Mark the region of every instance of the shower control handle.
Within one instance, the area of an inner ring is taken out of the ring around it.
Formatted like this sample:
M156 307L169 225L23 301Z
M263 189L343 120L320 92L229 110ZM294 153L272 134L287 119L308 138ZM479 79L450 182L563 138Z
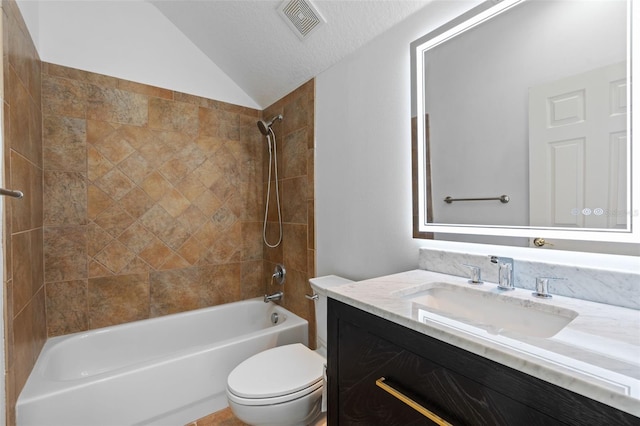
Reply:
M278 284L283 285L285 281L286 277L286 270L283 264L277 264L272 275L272 280L276 279L275 280Z

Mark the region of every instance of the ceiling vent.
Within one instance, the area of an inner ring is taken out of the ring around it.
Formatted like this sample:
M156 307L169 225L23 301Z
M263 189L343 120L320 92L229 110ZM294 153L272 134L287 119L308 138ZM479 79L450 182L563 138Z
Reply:
M312 3L307 0L286 0L279 6L278 11L285 21L293 31L301 40L305 39L323 24L327 22Z

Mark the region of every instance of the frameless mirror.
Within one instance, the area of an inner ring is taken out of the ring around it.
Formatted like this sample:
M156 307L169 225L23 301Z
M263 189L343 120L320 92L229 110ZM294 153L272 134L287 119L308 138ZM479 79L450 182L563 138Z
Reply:
M631 2L627 0L504 0L485 2L458 18L411 44L412 61L414 200L414 237L460 239L459 234L507 238L519 245L529 245L532 238L629 243L638 243L637 186L632 185L633 166L638 154L631 149L632 103L631 68Z

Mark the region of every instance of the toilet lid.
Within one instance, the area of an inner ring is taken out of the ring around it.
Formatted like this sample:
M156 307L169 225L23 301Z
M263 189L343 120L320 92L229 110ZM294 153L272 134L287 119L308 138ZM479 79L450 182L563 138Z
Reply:
M273 348L254 355L241 363L232 371L228 377L227 383L229 391L238 396L248 398L266 398L279 396L295 392L313 385L322 379L325 359L301 344L297 343Z

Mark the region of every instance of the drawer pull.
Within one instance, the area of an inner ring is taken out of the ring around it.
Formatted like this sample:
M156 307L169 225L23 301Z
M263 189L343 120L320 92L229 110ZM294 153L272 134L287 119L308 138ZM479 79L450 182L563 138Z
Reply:
M385 391L404 403L420 413L436 424L440 426L452 426L452 424L446 421L439 416L424 407L398 390L389 385L390 384L385 383L386 379L382 377L376 380L376 385Z

